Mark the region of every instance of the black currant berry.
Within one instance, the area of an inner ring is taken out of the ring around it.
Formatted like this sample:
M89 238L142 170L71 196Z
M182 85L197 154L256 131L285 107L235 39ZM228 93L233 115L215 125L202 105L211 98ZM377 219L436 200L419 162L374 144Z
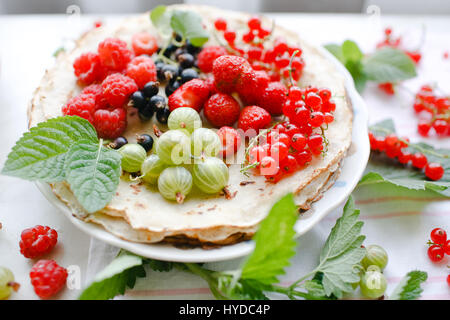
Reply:
M169 44L165 50L163 55L167 57L168 58L170 58L173 53L174 53L177 48L177 46L173 44Z
M147 101L142 91L136 91L131 95L131 99L133 106L139 110L143 109L147 103Z
M142 134L137 137L137 143L141 145L147 152L151 150L153 146L154 142L153 138L150 135L146 134Z
M178 61L180 65L183 69L190 68L194 65L195 60L193 56L189 53L182 53L184 54L180 54L177 58L177 62Z
M165 92L167 97L168 97L176 91L181 85L180 81L174 80L176 81L173 81L169 82L165 88Z
M155 112L155 110L154 106L150 105L150 100L143 109L139 110L138 114L140 119L143 121L147 121L151 119Z
M191 68L187 68L189 69L184 69L181 73L181 82L184 83L185 83L191 80L199 77L199 76L196 70L195 70Z
M145 97L150 98L155 95L158 94L159 90L159 82L151 81L147 83L146 83L143 88L142 91L145 96Z
M168 64L165 65L164 65L161 71L161 78L158 80L163 81L170 80L178 76L178 69L176 66Z
M128 143L127 139L124 137L121 136L117 138L114 141L109 144L109 148L110 147L114 149L118 149L122 147L124 145Z
M149 107L151 107L154 111L158 109L164 108L166 105L166 101L165 97L158 95L153 95L155 96L151 97L148 103Z
M183 47L181 47L177 49L174 54L176 60L177 58L178 60L178 57L182 54L187 53L186 49Z
M156 111L156 119L157 119L159 123L163 124L167 124L168 118L170 114L170 110L167 108L161 108Z
M188 39L186 42L186 48L187 52L193 55L194 55L200 52L202 48L201 46L199 47L197 47L193 45L192 44Z

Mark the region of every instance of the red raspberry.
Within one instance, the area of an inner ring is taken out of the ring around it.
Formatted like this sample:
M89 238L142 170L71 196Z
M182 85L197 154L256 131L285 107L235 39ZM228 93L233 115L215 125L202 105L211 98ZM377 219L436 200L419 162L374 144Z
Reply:
M96 81L101 81L105 75L105 70L100 61L99 55L95 53L89 52L83 54L76 58L73 64L74 71L75 75L78 79L80 81L84 84L90 84Z
M83 93L71 99L70 99L66 105L62 107L62 113L65 115L78 116L87 120L91 123L93 123L93 114L96 109L96 102L95 97L91 94L83 94Z
M141 90L145 84L151 81L156 81L157 77L156 68L154 63L152 59L146 56L140 56L135 58L128 64L126 73L128 77L132 78Z
M21 254L28 258L34 259L35 258L43 255L51 251L54 246L56 245L58 236L57 232L53 229L47 226L37 225L37 226L23 230L21 234L21 239L19 245Z
M281 115L283 112L283 105L287 98L288 91L286 87L280 82L270 82L264 92L260 97L259 95L259 101L258 105L266 110L273 115Z
M131 94L138 90L138 88L134 80L127 76L118 73L107 76L102 83L103 94L106 99L111 106L116 107L121 107L126 103L128 99Z
M229 126L233 125L237 121L239 117L240 111L240 106L238 102L231 96L226 94L221 93L217 93L210 97L207 101L204 106L204 114L207 119L210 123L216 127Z
M41 298L44 299L48 298L55 294L63 288L66 282L67 277L68 273L66 269L60 266L53 260L40 260L31 268L30 274L31 284L33 285L35 293Z
M114 139L122 135L125 130L127 126L127 115L125 109L120 107L111 110L107 109L100 109L95 112L94 117L94 126L96 130L99 137L107 139Z
M98 44L98 52L102 65L112 70L121 71L125 69L127 65L133 57L133 53L127 48L127 43L117 38L107 38Z
M103 95L103 90L101 84L91 84L83 89L81 93L84 94L90 94L94 96L95 100L95 109L103 109L108 107L108 103L106 99Z
M213 63L215 60L217 58L224 55L228 55L226 49L220 46L208 46L203 48L197 57L197 64L201 71L205 73L207 73L212 72L213 68Z
M257 104L264 92L270 81L270 77L268 75L265 71L255 71L251 70L250 72L246 72L241 75L241 80L239 84L236 89L239 94L239 96L246 105L253 105Z
M238 127L244 131L244 132L250 129L254 129L258 132L261 129L265 128L269 126L271 122L271 117L269 113L264 109L257 106L246 106L241 112L238 122Z
M173 94L169 96L168 104L170 111L172 111L177 108L184 107L189 107L194 109L199 112L202 108L204 104L209 97L210 93L210 87L205 81L198 79L194 79L187 82L177 89Z
M230 93L235 90L236 86L240 82L242 73L251 72L251 66L246 59L238 56L225 55L221 56L214 60L213 67L213 73L215 81L216 86L218 90L224 93Z
M140 55L145 54L150 56L157 51L158 47L158 45L155 37L150 34L146 32L142 32L133 35L131 41L132 48L136 56Z
M241 144L241 137L237 130L233 128L228 126L223 126L225 127L221 127L217 132L217 136L218 135L222 143L223 148L222 148L221 152L223 159L232 155L238 150Z

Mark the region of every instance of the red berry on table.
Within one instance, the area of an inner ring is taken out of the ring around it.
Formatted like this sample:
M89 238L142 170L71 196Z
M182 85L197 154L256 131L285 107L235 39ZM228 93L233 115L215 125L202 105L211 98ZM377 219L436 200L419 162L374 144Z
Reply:
M133 59L127 66L126 75L134 80L137 85L139 89L142 89L146 83L157 80L157 76L156 67L152 59L146 56L140 56Z
M393 83L382 83L378 84L379 89L380 89L384 92L389 95L394 95L395 93L394 87Z
M233 31L225 31L224 34L224 38L229 44L233 44L236 38L236 33Z
M227 23L225 19L219 18L214 21L214 25L216 29L216 30L221 31L225 31L227 28Z
M212 125L216 127L229 126L233 125L238 119L240 114L240 106L238 102L231 96L227 94L220 93L216 93L209 98L204 105L204 114L207 119Z
M256 135L260 129L266 128L270 125L271 121L271 117L269 113L264 109L260 107L256 106L246 106L241 112L238 122L238 128L242 129L245 133L248 130L252 129L256 131Z
M223 55L227 55L226 49L221 46L205 46L200 52L197 57L197 64L201 71L205 73L209 73L212 72L214 60Z
M279 115L283 114L283 105L287 98L288 91L286 87L280 82L270 82L265 89L263 93L259 98L258 105L266 110L273 115Z
M438 180L442 178L444 174L444 170L441 164L437 163L428 163L425 168L425 174L429 179L434 180Z
M203 106L208 99L210 94L210 87L207 82L199 79L194 79L185 83L180 87L171 95L170 95L168 100L168 104L170 111L182 107L189 107L194 109L199 113Z
M217 133L220 139L222 144L222 148L221 152L224 159L229 156L233 155L239 148L241 144L241 137L237 130L231 127L227 126L224 126L218 130Z
M89 52L83 54L76 58L73 64L74 71L75 75L78 79L80 81L84 84L90 84L96 81L101 81L105 75L105 70L100 61L99 55L96 53Z
M125 109L121 107L113 109L100 109L95 112L94 117L94 122L93 124L96 130L99 137L106 139L115 139L123 134L127 126L127 115Z
M94 95L90 94L85 94L81 93L81 94L69 100L66 105L62 107L62 113L65 115L74 116L78 116L87 120L92 124L93 122L93 115L96 109L96 100Z
M450 240L447 240L443 246L443 247L445 254L450 255Z
M426 156L421 153L414 153L412 157L412 165L416 168L421 169L425 167L428 161L427 160Z
M435 262L439 262L440 261L444 258L445 254L445 253L442 247L438 245L433 245L428 248L428 255L431 261Z
M103 94L106 99L111 106L116 107L121 107L127 102L131 94L138 90L138 88L134 80L129 77L119 73L114 73L105 78L102 83Z
M111 70L120 71L124 70L133 57L133 53L127 48L127 44L126 42L116 38L107 38L98 44L98 52L102 65L106 67Z
M447 235L445 230L441 228L436 228L432 230L430 236L431 240L436 244L440 244L442 245L446 243L447 239Z
M218 90L225 93L229 93L234 92L237 85L241 79L242 73L244 73L252 71L251 66L246 59L238 56L225 55L221 56L214 60L213 65L213 73L215 81L215 84Z
M42 299L46 299L52 296L61 290L65 285L68 274L66 269L58 265L55 261L51 260L40 260L31 268L30 274L31 284L33 285L35 293Z
M158 48L157 40L154 36L147 32L139 32L141 33L137 33L132 36L131 41L132 48L136 56L140 55L145 54L149 56L153 55L157 50Z
M21 239L19 245L21 254L28 258L34 259L43 255L50 252L56 244L58 236L57 231L47 226L38 225L34 227L23 230L21 234Z
M427 137L431 128L431 125L426 121L420 121L417 127L418 131L418 133L422 136Z

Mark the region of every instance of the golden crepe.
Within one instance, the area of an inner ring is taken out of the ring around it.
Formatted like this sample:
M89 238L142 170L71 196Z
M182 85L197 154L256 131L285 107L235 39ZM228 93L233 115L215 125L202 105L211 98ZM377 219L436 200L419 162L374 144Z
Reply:
M68 206L75 216L89 223L97 223L118 237L131 241L152 243L164 241L178 244L211 245L232 244L251 237L274 203L287 193L293 192L299 208L308 209L311 202L317 200L332 184L339 173L339 168L351 143L352 123L352 111L348 101L343 77L337 70L333 62L328 60L318 49L298 38L297 34L276 26L273 35L283 37L290 43L299 45L303 51L302 57L305 61L305 68L299 84L305 86L328 87L336 98L335 120L329 125L326 135L329 140L328 150L324 157L315 157L310 165L275 184L267 182L263 176L245 176L240 172L241 166L237 164L230 165L230 177L228 190L235 196L228 200L222 195L208 195L194 190L181 205L164 199L156 188L130 179L128 174L122 175L117 192L110 203L102 210L93 214L86 213L76 200L68 185L63 182L50 185L56 196ZM148 13L128 18L118 25L96 28L83 35L77 42L75 48L70 52L58 54L55 66L46 72L31 102L29 112L29 127L48 119L62 115L61 108L70 98L78 94L82 89L77 83L72 66L74 59L84 52L95 51L99 42L108 37L118 37L129 43L132 35L138 32L147 31L157 36L157 30L152 26ZM230 27L236 30L243 29L250 15L242 13L222 10L205 6L177 5L168 7L184 10L193 10L200 14L206 27L211 29L216 18L225 17ZM152 133L153 121L141 122L132 107L128 112L129 125L124 135L131 141L135 141L136 133ZM212 36L206 45L215 43Z

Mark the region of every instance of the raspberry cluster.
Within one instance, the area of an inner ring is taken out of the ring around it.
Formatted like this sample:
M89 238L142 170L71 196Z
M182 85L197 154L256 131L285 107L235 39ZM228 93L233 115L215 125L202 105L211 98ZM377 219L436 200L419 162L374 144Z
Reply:
M318 156L325 152L327 141L324 133L327 125L334 120L333 112L336 107L331 98L331 93L329 89L309 87L305 88L300 88L296 86L292 86L288 92L288 97L282 106L283 113L289 120L278 124L268 131L266 135L259 137L259 144L255 146L250 146L248 153L248 161L251 167L255 167L260 175L265 176L268 181L277 182L283 178L303 168L311 162L314 156Z
M441 228L436 228L431 231L430 235L430 239L427 244L429 245L428 251L428 255L431 261L436 262L443 260L446 254L450 256L450 240L447 239L447 234L445 230Z
M444 174L444 170L441 164L433 162L429 162L426 156L422 153L418 152L414 153L410 153L407 149L409 142L409 138L400 138L393 134L388 135L384 137L376 136L372 133L369 133L369 138L372 151L373 150L383 152L390 158L396 158L399 163L406 165L410 163L415 169L423 170L426 176L431 180L438 180L442 178Z
M399 49L409 56L414 63L417 64L419 63L422 57L421 53L417 50L409 50L404 48L401 36L394 36L392 28L388 27L384 29L384 39L377 44L377 48L389 47ZM378 85L379 89L386 93L386 94L391 95L395 94L395 87L394 83L386 82L388 83L381 83Z
M227 44L230 53L244 57L249 61L255 71L263 70L267 72L271 81L277 81L284 80L287 82L291 76L296 82L300 79L304 66L304 62L301 56L301 48L294 46L289 46L287 42L281 38L275 39L273 43L267 44L272 32L262 26L262 22L259 17L251 17L247 22L247 29L242 32L239 36L235 31L228 28L226 20L219 18L214 23L216 31L220 33ZM289 70L290 59L292 55L295 51L299 51L298 57L294 57ZM238 42L239 37L242 42Z
M57 242L58 235L56 231L48 226L43 226L39 225L34 227L23 230L21 234L21 239L19 244L21 253L24 257L33 259L41 256L51 251Z
M446 136L450 136L450 98L445 96L439 96L436 94L431 86L425 85L420 88L419 92L415 95L415 99L413 107L420 120L417 127L419 134L425 137L429 136L431 128L433 129L436 135L444 137Z

